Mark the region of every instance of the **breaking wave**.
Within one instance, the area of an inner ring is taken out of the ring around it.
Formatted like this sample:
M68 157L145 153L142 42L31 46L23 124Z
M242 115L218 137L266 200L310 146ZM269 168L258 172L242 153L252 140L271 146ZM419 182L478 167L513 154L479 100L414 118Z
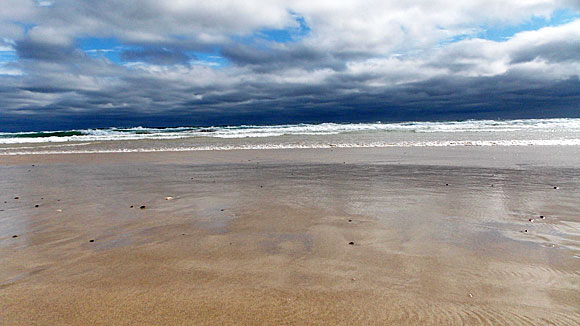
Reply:
M526 120L507 120L503 121L489 120L478 120L435 122L370 123L348 124L325 123L321 124L304 124L261 126L250 125L210 127L149 128L142 127L130 128L87 129L81 130L30 132L8 133L0 133L0 144L48 143L110 141L151 139L156 140L190 138L200 137L207 138L254 138L277 137L287 135L329 135L361 132L366 133L396 132L429 133L465 133L470 132L489 133L522 131L555 132L561 131L570 132L580 132L580 119L528 119Z

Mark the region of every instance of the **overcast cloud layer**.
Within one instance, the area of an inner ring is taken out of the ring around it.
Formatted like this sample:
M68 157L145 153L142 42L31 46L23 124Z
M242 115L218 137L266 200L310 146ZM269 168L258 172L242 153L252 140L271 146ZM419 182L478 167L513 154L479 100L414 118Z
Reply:
M94 127L142 125L146 126L266 123L322 122L490 118L580 117L580 1L576 0L421 0L409 1L387 0L304 1L300 0L243 1L63 0L0 0L0 130L64 129ZM491 37L499 31L508 37Z

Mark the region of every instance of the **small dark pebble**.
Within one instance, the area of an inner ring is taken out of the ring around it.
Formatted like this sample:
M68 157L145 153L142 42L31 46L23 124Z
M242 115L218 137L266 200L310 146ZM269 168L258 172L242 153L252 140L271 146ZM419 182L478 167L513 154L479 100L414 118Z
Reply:
M449 186L450 185L446 183L445 186Z
M554 185L553 189L559 189L559 187L555 186Z
M229 244L230 245L232 245L231 241Z
M545 219L545 216L541 215L543 216L540 216L540 219Z
M37 204L36 203L35 208L38 208L40 206Z
M17 235L13 235L12 238L17 238L19 236Z
M352 221L352 219L349 219L348 222L351 223Z
M491 187L494 187L493 183L492 185L491 183Z
M30 166L34 167L36 165L33 164Z
M130 208L134 208L134 205L131 205Z
M354 245L355 243L351 241L352 242L347 243L350 245Z
M534 220L535 219L531 218L530 217L529 222L534 222Z
M220 209L220 211L224 211L224 209Z
M92 243L96 240L92 239L88 241L90 242L91 243Z
M527 233L529 231L526 229L525 228L524 233Z
M184 236L187 234L183 233L180 235Z
M144 205L140 206L140 209L146 209L146 207L147 206Z
M20 198L18 197L14 197L15 200L18 200Z
M261 188L263 188L262 184L260 187Z

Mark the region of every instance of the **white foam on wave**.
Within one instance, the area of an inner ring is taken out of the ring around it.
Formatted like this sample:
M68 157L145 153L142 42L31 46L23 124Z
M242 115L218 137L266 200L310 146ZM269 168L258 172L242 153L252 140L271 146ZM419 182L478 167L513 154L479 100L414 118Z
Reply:
M358 132L405 132L428 133L454 133L477 132L482 133L511 132L531 130L541 132L580 132L580 119L529 119L525 120L508 120L504 121L488 120L479 120L436 122L369 123L365 124L339 124L331 123L264 126L255 126L249 125L222 127L186 127L161 129L140 127L124 129L113 128L107 129L72 130L80 135L60 136L54 136L54 132L44 132L48 136L42 137L43 132L35 133L35 137L27 137L27 133L0 133L0 144L43 143L112 141L135 140L165 140L198 137L231 139L236 138L258 138L277 137L285 135L302 135L306 136L329 135Z
M482 141L431 141L413 142L409 141L395 142L345 143L330 144L326 143L304 144L271 144L249 145L251 144L239 145L205 146L195 147L173 147L151 148L115 149L81 150L59 151L6 151L6 149L0 149L0 155L23 155L38 154L42 155L51 154L88 154L111 153L138 153L161 152L211 151L244 150L265 150L288 149L318 149L341 148L377 148L400 147L444 147L467 146L478 146L482 147L497 146L580 146L580 139L554 139L552 140L504 140Z

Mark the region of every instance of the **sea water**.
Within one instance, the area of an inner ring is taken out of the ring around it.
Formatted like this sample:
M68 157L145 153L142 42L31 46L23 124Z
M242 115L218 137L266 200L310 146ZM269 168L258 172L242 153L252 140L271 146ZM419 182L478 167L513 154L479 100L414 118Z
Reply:
M525 120L478 120L431 122L369 123L343 124L328 123L318 124L299 124L260 126L251 125L229 126L162 128L150 128L140 127L9 133L0 133L0 155L88 153L122 152L186 151L207 150L256 149L358 147L427 147L450 146L580 146L580 119L527 119Z

